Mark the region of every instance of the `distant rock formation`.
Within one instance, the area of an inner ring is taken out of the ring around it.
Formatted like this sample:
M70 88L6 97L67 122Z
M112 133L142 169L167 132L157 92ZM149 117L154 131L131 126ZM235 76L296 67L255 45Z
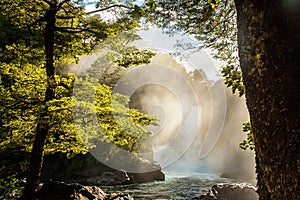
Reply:
M111 199L118 200L132 200L134 199L127 194L107 194L100 188L96 186L86 186L78 184L68 184L61 182L48 181L42 185L38 193L38 195L37 199L42 200L113 200Z
M259 198L257 193L256 192L254 187L250 185L244 184L217 184L219 185L215 185L204 195L199 196L201 197L196 197L192 199L194 200L258 200Z

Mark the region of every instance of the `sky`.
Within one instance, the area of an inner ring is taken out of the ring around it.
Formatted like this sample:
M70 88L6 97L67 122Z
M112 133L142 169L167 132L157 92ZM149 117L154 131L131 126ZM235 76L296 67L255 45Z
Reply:
M183 64L188 71L196 69L201 69L207 74L208 78L212 80L216 80L219 78L219 74L220 68L223 64L222 62L214 60L210 54L211 50L207 49L198 50L192 54L188 51L184 51L177 49L175 45L176 45L177 41L197 43L193 38L188 35L181 35L177 34L172 37L167 35L163 33L163 30L156 28L151 28L148 30L142 30L137 32L141 36L142 40L138 43L137 47L144 49L155 49L161 53L174 53L179 50L183 54L183 58L181 59L178 57L173 56L179 63Z
M214 60L210 54L212 50L206 49L202 49L195 52L191 54L190 52L181 50L175 46L178 41L190 42L196 44L197 42L192 37L188 35L184 35L176 34L172 37L164 34L162 29L156 28L150 28L147 30L141 30L137 32L141 36L142 40L136 43L137 46L142 49L150 49L155 50L159 53L174 53L180 51L184 56L180 58L173 56L177 61L185 66L188 72L195 69L202 69L206 74L209 79L215 81L220 78L220 69L224 63L220 61ZM98 1L92 0L87 0L86 10L91 11L95 9L95 3ZM138 0L137 2L143 1L142 0Z

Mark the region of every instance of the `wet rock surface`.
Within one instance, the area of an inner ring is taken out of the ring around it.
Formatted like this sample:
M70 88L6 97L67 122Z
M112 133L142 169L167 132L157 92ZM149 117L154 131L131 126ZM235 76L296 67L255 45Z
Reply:
M94 186L86 186L79 184L68 184L61 182L51 181L47 181L49 182L44 183L41 187L38 194L38 199L41 200L114 200L132 200L134 199L127 194L121 194L123 193L118 194L114 193L115 194L106 194L100 187Z
M139 160L135 160L131 161L133 166L137 167L136 171L145 171L142 173L128 173L124 170L121 169L117 170L109 167L105 165L99 161L89 154L82 155L78 155L70 159L68 159L65 155L59 154L47 156L45 162L42 174L42 180L45 181L49 180L62 181L68 183L77 183L85 185L108 186L122 185L140 183L144 183L154 181L164 181L166 176L162 173L161 168L157 163L153 162L143 162ZM120 161L120 167L122 164Z
M254 187L250 185L244 184L217 184L219 185L214 185L205 195L201 195L200 197L193 198L193 200L258 200L258 195L256 192Z

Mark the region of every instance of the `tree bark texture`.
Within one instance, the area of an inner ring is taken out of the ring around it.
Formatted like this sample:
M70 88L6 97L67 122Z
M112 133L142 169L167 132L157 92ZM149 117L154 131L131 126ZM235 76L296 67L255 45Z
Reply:
M44 148L46 141L50 124L50 122L47 104L49 101L53 100L54 96L55 80L54 55L54 43L55 31L56 15L57 9L54 3L50 8L45 15L45 19L46 25L44 31L44 41L46 60L45 69L46 67L47 81L47 88L45 93L44 106L37 123L36 133L31 155L29 167L28 175L25 188L23 194L21 198L23 200L32 200L36 199L36 193L38 189L40 181L40 177L42 169L44 153Z
M258 193L261 200L283 200L300 199L299 178L299 142L300 122L299 118L300 92L299 88L300 70L299 62L300 53L299 49L300 43L300 33L299 2L278 0L274 1L264 0L253 0L249 1L235 0L237 12L238 40L240 63L243 74L243 79L246 90L246 95L247 105L250 116L251 126L254 136L257 167L258 189Z

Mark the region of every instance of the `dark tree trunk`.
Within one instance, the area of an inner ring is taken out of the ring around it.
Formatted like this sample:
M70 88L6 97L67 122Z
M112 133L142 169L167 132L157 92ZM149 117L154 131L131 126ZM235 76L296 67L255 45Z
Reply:
M50 124L47 102L51 101L54 97L55 79L54 56L54 42L55 32L56 14L57 10L55 5L53 4L47 12L46 11L45 18L46 26L44 32L45 53L46 59L46 63L45 65L47 77L47 88L45 93L44 106L43 110L40 114L37 124L36 133L30 160L28 175L25 188L23 194L21 198L23 200L32 200L36 199L36 193L38 189L39 185L41 172L43 163L44 149L45 144Z
M237 12L238 32L238 39L240 63L243 74L243 78L246 89L246 94L247 106L249 110L251 125L254 136L257 167L258 185L258 192L260 199L265 200L275 199L278 200L293 200L300 199L299 178L299 141L300 123L299 118L300 93L299 82L300 72L299 59L300 33L299 2L278 0L274 1L264 0L253 0L249 1L235 0Z

